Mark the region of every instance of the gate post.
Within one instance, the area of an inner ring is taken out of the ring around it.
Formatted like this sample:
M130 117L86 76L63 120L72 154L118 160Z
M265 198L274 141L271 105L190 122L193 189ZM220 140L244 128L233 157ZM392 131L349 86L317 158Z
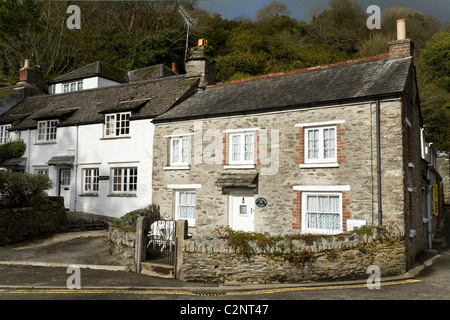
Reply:
M142 216L138 216L136 223L136 236L135 257L135 261L136 273L140 273L141 269L141 262L145 261L146 255L146 245L147 229L146 231L147 223L147 218Z
M185 239L187 239L188 229L188 221L186 220L177 220L176 225L176 255L175 274L175 278L177 279L181 279L182 277L182 273L183 249L182 251L183 244Z

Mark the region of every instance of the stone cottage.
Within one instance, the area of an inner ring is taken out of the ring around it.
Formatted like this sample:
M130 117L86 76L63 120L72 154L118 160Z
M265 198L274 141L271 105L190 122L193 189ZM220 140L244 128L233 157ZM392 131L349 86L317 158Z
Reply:
M208 83L208 66L200 63L202 46L195 48L198 72L206 87L154 119L155 127L153 162L153 201L161 207L161 214L170 219L188 219L190 233L197 235L211 235L218 226L228 226L237 230L286 234L305 233L338 234L363 225L382 225L392 223L404 229L408 263L412 262L417 252L426 248L427 232L422 205L422 154L421 133L422 123L413 56L413 42L409 39L400 38L389 43L389 52L378 56L291 72L261 76L223 84Z

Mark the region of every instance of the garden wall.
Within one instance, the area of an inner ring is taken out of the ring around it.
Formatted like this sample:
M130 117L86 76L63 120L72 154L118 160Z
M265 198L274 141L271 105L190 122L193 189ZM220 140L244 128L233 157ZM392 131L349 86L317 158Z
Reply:
M239 249L229 245L226 239L210 239L198 238L186 239L180 244L178 261L181 279L187 281L202 281L228 284L241 283L293 283L368 278L367 269L369 265L377 265L381 271L381 276L389 276L403 274L406 270L404 233L400 229L390 226L380 233L375 229L367 234L361 234L355 233L321 238L309 243L303 240L292 240L287 238L270 246L257 246L256 241L250 241L251 253L248 257L238 253Z
M0 209L0 246L17 243L23 241L42 237L54 234L63 231L67 223L67 218L64 205L64 201L62 197L49 197L48 201L38 207L30 207L7 209Z
M117 259L119 263L127 267L131 271L136 271L135 262L135 258L136 254L135 250L137 237L136 232L132 231L125 230L119 227L114 227L110 226L108 230L108 236L110 243L110 251L111 255Z

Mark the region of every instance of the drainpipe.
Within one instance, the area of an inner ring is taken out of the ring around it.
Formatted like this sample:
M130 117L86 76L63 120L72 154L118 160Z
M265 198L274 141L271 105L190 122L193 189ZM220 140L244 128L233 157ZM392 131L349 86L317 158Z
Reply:
M29 128L27 131L28 138L27 136L27 160L26 171L27 173L31 173L30 169L31 169L31 135L31 131Z
M75 179L74 186L75 190L74 191L74 210L72 211L76 212L77 210L78 187L78 160L79 134L79 127L80 126L76 125L76 137L75 154L74 173L74 181Z
M376 101L376 134L377 156L377 173L378 205L378 226L381 227L382 225L382 206L381 183L381 152L380 135L381 137L380 130L380 101L378 98Z

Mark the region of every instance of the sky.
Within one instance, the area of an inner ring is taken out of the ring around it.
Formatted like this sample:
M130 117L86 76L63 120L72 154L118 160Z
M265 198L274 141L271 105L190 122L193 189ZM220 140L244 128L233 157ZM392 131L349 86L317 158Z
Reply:
M422 13L432 15L440 21L446 23L450 22L450 0L359 0L359 2L365 9L371 5L378 5L382 11L392 7L404 7L413 8ZM256 11L275 0L197 0L198 6L202 9L212 12L219 13L223 18L231 20L237 17L248 16L254 19ZM319 12L328 7L329 0L279 0L287 5L291 13L291 17L301 21L308 21L308 14L312 8L320 8Z

